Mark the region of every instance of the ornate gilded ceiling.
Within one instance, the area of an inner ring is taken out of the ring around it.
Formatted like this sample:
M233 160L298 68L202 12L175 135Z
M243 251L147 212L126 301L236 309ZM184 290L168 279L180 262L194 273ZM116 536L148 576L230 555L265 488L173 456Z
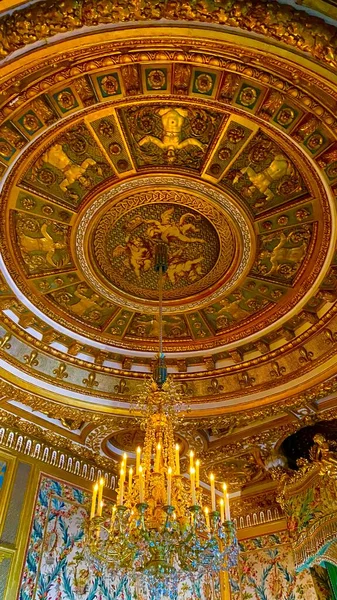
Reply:
M113 25L126 19L124 7L83 2L69 6L58 22L55 3L46 3L46 35L65 33L45 46L39 43L40 31L32 24L28 38L19 26L16 39L11 32L26 15L26 8L3 18L0 124L1 217L0 354L1 378L20 389L5 387L2 418L6 410L43 428L51 429L106 456L114 456L140 435L129 411L145 375L151 372L158 335L158 280L153 268L154 247L160 239L169 245L169 265L164 284L164 346L170 371L179 384L191 409L178 433L185 449L194 444L207 460L217 464L219 478L229 475L236 487L270 481L263 466L272 430L275 440L332 405L320 386L332 389L326 381L334 377L337 322L335 302L337 297L336 211L337 167L337 82L335 74L335 27L306 17L285 5L257 3L244 10L243 2L197 7L163 2L164 15L151 2L135 9L134 20L152 20L133 29ZM169 17L179 24L153 23L156 19ZM29 19L37 19L39 2L32 6ZM213 22L189 27L188 20ZM289 19L295 34L289 38ZM85 37L79 27L88 25ZM266 9L262 26L261 8ZM226 23L226 29L212 26Z

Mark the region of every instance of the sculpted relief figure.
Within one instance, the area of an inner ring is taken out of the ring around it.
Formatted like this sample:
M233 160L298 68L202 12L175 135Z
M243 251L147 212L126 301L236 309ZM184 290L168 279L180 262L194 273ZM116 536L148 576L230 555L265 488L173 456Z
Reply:
M67 246L66 242L64 240L56 242L48 232L47 230L48 224L43 222L40 232L43 237L29 237L24 231L24 223L19 223L18 229L19 239L19 243L21 250L26 254L30 256L32 252L40 251L45 253L45 259L48 264L53 267L61 267L67 264L69 260L69 256L68 252L64 252L61 258L56 256L57 250L65 250Z
M105 307L100 303L101 299L99 295L94 292L90 297L85 294L88 290L88 288L85 283L80 283L72 294L65 291L60 291L55 297L56 301L62 306L69 309L72 313L89 321L97 322L101 316L101 309ZM71 303L74 298L78 301L75 303Z
M310 457L313 462L319 462L322 466L322 470L330 476L337 478L337 452L331 449L329 443L325 438L323 434L318 433L313 437L314 444L310 451Z
M46 163L54 167L63 173L64 177L59 186L64 193L69 193L71 197L77 198L77 194L73 192L70 193L68 187L75 183L77 181L86 188L91 184L84 175L90 166L96 166L96 161L90 157L87 158L79 165L71 160L67 155L63 149L62 144L58 143L55 143L38 159L34 167L33 172L34 178L37 178L38 172Z
M206 242L201 238L195 237L188 237L186 234L191 231L194 233L198 233L199 229L192 223L185 223L188 218L196 219L196 216L191 213L186 213L181 216L178 223L175 222L173 218L174 208L170 208L162 213L160 221L158 220L144 220L143 222L149 225L147 229L146 234L149 238L158 239L166 243L175 239L179 240L183 242L191 243L195 242L204 243Z
M126 245L124 246L120 244L115 247L112 253L112 257L115 258L125 255L125 259L124 262L125 266L131 266L138 279L140 279L142 272L148 272L152 265L152 250L149 244L139 236L135 235L126 237Z
M259 256L260 260L268 258L271 264L271 268L263 272L264 275L272 275L280 272L286 277L294 274L299 267L306 254L309 242L310 236L309 232L297 233L292 232L287 235L282 231L276 234L280 241L271 251L263 249ZM293 243L297 241L302 241L300 245L293 247L286 247L286 243ZM275 239L275 236L271 236L264 241ZM286 269L286 263L290 263L294 263Z
M167 271L167 276L171 283L175 284L179 279L187 276L190 281L195 281L203 272L201 262L205 259L201 256L194 259L189 259L185 261L178 257L174 257L169 261L169 265Z
M161 118L163 133L162 138L155 137L151 135L147 135L140 139L138 143L141 147L151 142L166 152L167 159L169 163L173 163L175 160L177 150L180 150L189 146L195 146L204 152L205 148L204 145L197 139L192 137L182 140L182 130L184 121L188 115L188 109L167 107L158 110L158 113Z
M114 259L125 255L124 264L127 267L131 267L139 280L142 274L148 272L152 265L154 248L153 241L160 240L168 244L173 241L179 241L185 243L205 243L204 239L187 235L189 232L198 233L199 229L192 222L186 222L188 218L194 220L198 217L191 213L187 213L181 216L176 223L173 216L174 211L174 207L168 209L163 212L159 219L146 219L138 215L124 227L128 233L125 238L125 245L119 244L113 249L112 256ZM193 282L201 273L200 264L204 257L200 257L189 259L184 259L182 255L182 248L171 254L167 274L168 278L172 284L176 283L181 277L187 277ZM134 233L139 227L146 225L145 233Z
M274 158L270 165L261 172L256 172L251 166L244 167L238 175L234 179L234 183L238 182L242 174L247 174L248 177L252 185L248 189L251 195L255 192L256 189L266 196L267 201L274 199L274 194L270 188L272 183L281 179L285 176L290 176L294 174L294 170L289 160L282 154L277 154Z

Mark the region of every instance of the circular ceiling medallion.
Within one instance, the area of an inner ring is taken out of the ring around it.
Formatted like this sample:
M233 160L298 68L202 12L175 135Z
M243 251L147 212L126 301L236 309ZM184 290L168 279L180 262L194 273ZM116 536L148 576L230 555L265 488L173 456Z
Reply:
M94 257L98 268L111 283L122 291L132 294L144 299L155 299L158 294L158 274L153 270L155 251L158 242L165 242L168 247L168 267L163 287L165 298L181 298L190 294L193 288L204 289L208 284L208 275L214 269L220 253L220 241L214 226L205 218L192 209L187 209L182 206L163 201L164 197L173 194L154 192L146 195L151 202L151 196L158 199L161 203L149 204L131 210L115 222L113 216L114 210L108 212L99 222L93 234ZM222 253L224 270L228 270L234 258L235 246L230 226L224 221L224 239L227 243Z
M156 243L161 242L168 244L168 268L164 282L164 311L176 310L177 302L195 306L202 304L206 293L208 303L210 289L216 297L233 286L246 269L252 255L250 251L253 247L251 229L248 220L229 198L210 187L185 178L161 177L145 177L116 187L94 201L92 205L86 206L79 219L76 244L78 251L77 257L84 276L97 291L108 299L143 311L157 303L158 295L158 276L153 269Z

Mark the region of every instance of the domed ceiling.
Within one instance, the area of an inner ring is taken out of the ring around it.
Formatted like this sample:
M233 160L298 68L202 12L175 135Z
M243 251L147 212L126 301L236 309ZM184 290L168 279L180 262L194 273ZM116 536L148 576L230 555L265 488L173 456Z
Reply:
M131 18L139 27L117 26L125 10L83 2L80 16L70 3L62 26L56 19L56 4L46 4L49 45L40 45L37 6L4 16L0 141L1 200L0 241L2 279L0 289L1 327L0 351L4 421L13 414L36 435L42 430L70 445L82 444L100 462L115 457L141 435L130 412L141 382L151 372L158 341L158 277L152 266L157 241L168 244L168 269L164 281L164 347L170 372L180 386L189 407L178 434L186 451L192 445L202 453L205 463L217 464L219 478L232 477L232 489L269 480L264 461L279 439L328 408L333 419L336 333L336 226L337 153L335 27L286 5L257 3L244 12L243 3L194 8L165 2L165 14L150 3ZM30 19L32 38L11 33L23 17ZM295 33L292 39L287 35L290 21Z

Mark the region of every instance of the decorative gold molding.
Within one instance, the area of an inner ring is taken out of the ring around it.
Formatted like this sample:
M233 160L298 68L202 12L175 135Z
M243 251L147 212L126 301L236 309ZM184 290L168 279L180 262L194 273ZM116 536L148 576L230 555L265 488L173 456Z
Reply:
M251 31L280 43L286 44L300 52L307 52L315 59L333 68L337 65L337 43L334 28L328 25L324 21L297 10L290 6L258 1L249 5L243 0L232 0L219 8L215 1L209 0L204 5L186 6L182 0L177 0L173 4L167 0L159 5L154 2L148 2L146 6L135 5L126 9L121 6L115 7L107 1L105 5L95 0L82 0L78 2L68 0L66 11L60 15L58 4L54 1L40 2L28 9L24 8L1 18L1 24L3 35L0 47L0 56L5 57L26 45L27 39L30 43L68 32L79 30L83 27L89 27L116 23L154 21L164 20L171 21L209 23L228 26L234 30L239 28L251 35ZM45 29L41 30L39 21L42 9L45 20ZM26 22L26 30L19 26ZM275 21L279 26L274 26Z

